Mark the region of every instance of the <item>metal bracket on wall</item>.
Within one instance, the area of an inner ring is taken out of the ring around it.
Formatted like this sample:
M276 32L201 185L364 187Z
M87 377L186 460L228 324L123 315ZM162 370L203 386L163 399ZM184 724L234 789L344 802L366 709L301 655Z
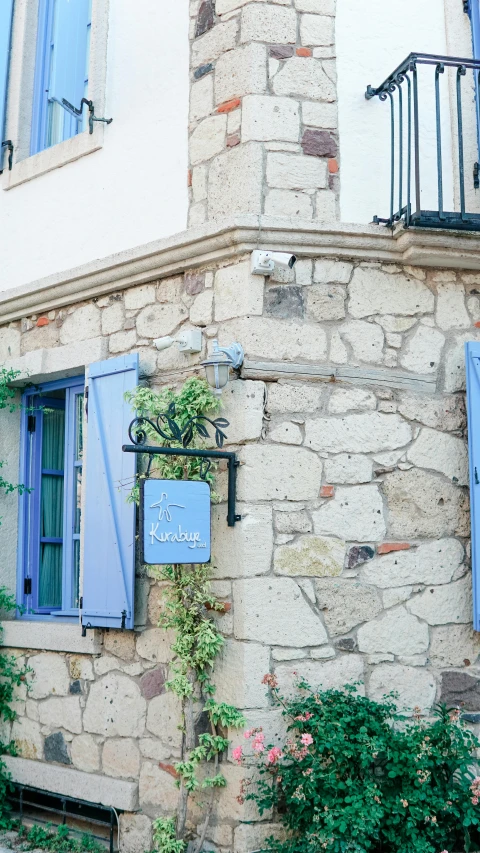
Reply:
M228 467L228 499L227 522L229 527L233 527L242 517L236 513L236 484L237 470L240 464L234 451L191 449L186 446L191 443L196 432L203 438L209 437L205 422L215 428L215 438L217 447L221 448L226 437L223 428L229 426L229 422L222 418L211 420L204 416L197 416L190 419L182 429L175 419L176 415L175 404L172 403L167 412L160 414L155 421L144 417L135 418L130 425L128 432L133 445L123 445L124 452L150 455L146 476L150 473L152 457L157 455L201 458L200 476L204 481L211 466L211 460L226 459ZM164 442L180 442L184 447L146 446L147 433L156 433Z
M476 162L473 169L474 186L475 190L480 188L480 163Z
M12 140L9 139L2 142L0 147L2 149L6 148L9 152L8 157L8 170L11 171L13 166L13 154L14 148ZM2 170L4 169L0 170L0 174L4 171Z
M102 122L110 125L113 121L113 118L99 118L94 115L94 105L92 101L82 97L80 108L76 108L69 102L65 99L62 99L62 104L65 109L76 117L78 118L82 117L83 111L83 104L87 105L89 112L89 133L93 135L93 122Z

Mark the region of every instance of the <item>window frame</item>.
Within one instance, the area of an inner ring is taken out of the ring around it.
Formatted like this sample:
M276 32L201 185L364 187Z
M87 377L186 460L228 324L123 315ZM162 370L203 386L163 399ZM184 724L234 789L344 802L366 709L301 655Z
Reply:
M5 130L5 137L15 141L13 170L4 169L2 177L2 188L7 191L44 174L62 167L102 148L104 140L105 125L100 122L94 124L93 134L89 133L88 127L69 139L33 154L31 148L36 49L38 30L38 3L33 3L29 0L15 0ZM96 115L103 117L106 113L105 99L106 95L107 55L110 0L92 0L90 51L88 67L88 84L89 98L93 101Z
M25 390L22 395L22 408L20 430L20 483L38 488L41 476L38 460L42 445L41 427L34 440L35 444L34 450L30 449L28 428L29 404L32 399L40 395L48 397L48 392L65 389L65 444L62 553L62 604L60 609L54 610L45 608L39 612L38 597L40 535L39 527L41 491L26 492L19 497L17 587L17 604L26 609L18 617L30 621L78 621L80 608L71 606L73 598L74 540L81 542L81 532L75 533L74 500L74 468L83 467L84 461L77 460L75 450L76 431L75 414L78 395L85 394L85 375L78 375L73 377L39 384ZM29 576L32 580L32 594L25 595L24 582ZM32 540L28 538L29 525L33 522L34 533ZM36 470L29 475L30 466L36 462ZM83 410L82 425L85 431L85 414ZM37 612L29 612L29 607Z

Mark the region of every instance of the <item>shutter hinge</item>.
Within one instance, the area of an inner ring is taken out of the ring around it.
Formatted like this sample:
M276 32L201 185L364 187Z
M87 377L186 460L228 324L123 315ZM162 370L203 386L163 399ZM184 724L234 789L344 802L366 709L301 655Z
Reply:
M126 625L126 621L127 611L123 609L122 613L121 630L125 630Z
M470 15L471 11L471 0L463 0L463 9L465 13Z
M9 151L8 160L8 170L11 171L13 166L13 155L14 147L12 141L9 139L2 142L0 147L1 149L5 148ZM4 171L2 170L4 169L0 170L0 174Z
M474 186L475 190L480 188L480 163L476 162L473 169Z
M85 406L85 416L88 423L88 407L89 389L88 385L86 385L84 390Z
M89 117L88 121L89 125L89 133L93 135L93 122L102 122L108 124L112 124L113 118L108 119L104 118L99 118L94 115L94 102L83 97L80 104L80 108L75 108L70 102L63 98L61 104L67 111L77 118L81 118L83 113L83 104L87 105L89 112Z
M25 578L24 581L24 594L27 595L31 595L32 591L32 578Z
M477 485L479 484L479 480L478 476L477 467L474 468L475 484Z
M28 415L27 428L28 432L33 434L36 430L36 416L34 415Z
M83 596L81 596L79 600L79 609L83 609Z

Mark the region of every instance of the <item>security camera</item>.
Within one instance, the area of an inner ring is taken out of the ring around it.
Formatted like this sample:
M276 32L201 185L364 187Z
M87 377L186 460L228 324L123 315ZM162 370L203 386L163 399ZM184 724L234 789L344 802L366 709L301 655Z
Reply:
M251 273L261 275L271 275L274 271L276 267L285 270L293 268L297 260L296 256L290 253L272 252L256 250L252 252L251 261Z

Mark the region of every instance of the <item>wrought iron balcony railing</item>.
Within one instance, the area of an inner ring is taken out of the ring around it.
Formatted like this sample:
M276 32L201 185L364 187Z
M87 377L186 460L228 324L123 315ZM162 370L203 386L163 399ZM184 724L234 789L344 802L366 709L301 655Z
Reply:
M368 85L365 96L368 101L374 98L390 103L390 209L388 218L374 217L374 222L392 226L402 219L406 227L413 226L480 231L480 203L476 201L473 188L479 188L478 137L480 110L479 100L480 82L480 60L412 53L377 89ZM469 127L466 140L465 121ZM478 212L466 210L477 207Z

